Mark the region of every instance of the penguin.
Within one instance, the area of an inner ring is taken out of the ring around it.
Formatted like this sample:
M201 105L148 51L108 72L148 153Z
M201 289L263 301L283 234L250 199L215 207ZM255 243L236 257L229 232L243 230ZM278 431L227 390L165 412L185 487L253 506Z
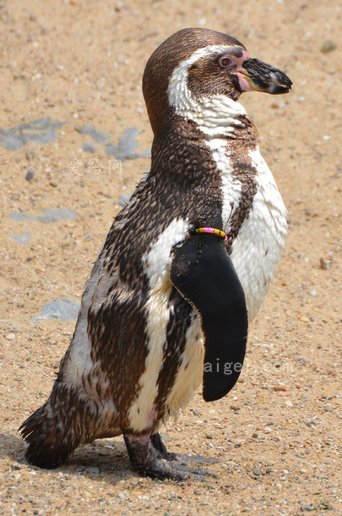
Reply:
M21 434L28 444L25 456L29 463L44 468L54 468L64 463L77 446L99 439L123 435L132 468L140 475L163 479L185 480L189 475L175 455L167 451L159 432L162 424L186 406L202 383L204 400L208 402L222 398L232 389L240 374L246 350L248 325L255 316L265 295L281 253L287 232L286 209L273 177L259 150L256 127L238 100L242 93L252 91L280 94L290 92L292 82L282 71L250 56L245 46L233 37L205 28L189 28L178 31L162 43L149 58L143 76L143 93L154 136L150 172L142 177L130 200L116 216L86 284L74 333L63 359L49 398L20 427Z

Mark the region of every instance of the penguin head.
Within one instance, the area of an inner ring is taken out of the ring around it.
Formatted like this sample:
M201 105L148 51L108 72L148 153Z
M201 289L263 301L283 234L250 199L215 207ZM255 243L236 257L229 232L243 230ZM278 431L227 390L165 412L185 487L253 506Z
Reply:
M190 28L178 31L166 40L153 52L146 65L143 77L143 92L152 128L155 135L167 126L174 112L186 117L188 111L195 108L198 104L210 98L223 96L237 102L242 92L254 90L272 93L286 93L291 87L291 81L283 72L256 59L251 59L245 46L236 39L228 35L207 29L199 28Z

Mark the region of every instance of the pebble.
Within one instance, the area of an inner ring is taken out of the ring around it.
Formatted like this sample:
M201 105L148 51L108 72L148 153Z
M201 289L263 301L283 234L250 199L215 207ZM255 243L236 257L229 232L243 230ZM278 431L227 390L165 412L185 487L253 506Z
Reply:
M313 503L305 503L301 504L301 510L304 512L310 512L315 510L315 507Z
M331 260L325 260L325 259L321 257L320 260L320 269L325 270L326 270L330 269L332 264Z
M310 292L310 296L313 297L317 297L317 291L314 287Z
M25 180L30 181L34 178L34 171L30 170L28 170L25 176Z
M10 341L15 339L15 334L12 332L6 335L6 340L9 340Z
M280 385L277 385L273 386L273 391L280 392L286 392L288 390L286 386Z
M336 49L336 43L331 40L326 40L322 45L320 50L321 50L322 53L328 53Z
M252 472L255 476L259 476L261 475L261 471L258 466L254 465L252 468Z

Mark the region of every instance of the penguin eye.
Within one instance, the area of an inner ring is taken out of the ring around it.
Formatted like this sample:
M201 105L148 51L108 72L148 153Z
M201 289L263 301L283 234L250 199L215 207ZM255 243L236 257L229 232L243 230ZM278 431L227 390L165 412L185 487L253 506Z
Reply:
M220 57L218 62L220 67L225 69L229 68L232 68L234 65L233 60L229 57L226 55Z

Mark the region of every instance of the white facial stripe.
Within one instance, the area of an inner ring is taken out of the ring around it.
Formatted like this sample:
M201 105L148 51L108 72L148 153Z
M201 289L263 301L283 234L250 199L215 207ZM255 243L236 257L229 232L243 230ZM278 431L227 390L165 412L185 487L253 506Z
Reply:
M215 53L219 54L231 50L236 47L229 45L209 45L211 46L204 47L197 50L188 58L182 61L174 70L169 82L168 94L170 106L176 107L176 112L190 107L192 103L191 94L188 89L187 83L188 79L189 68L200 59Z
M167 306L171 287L169 276L170 255L173 245L183 240L188 229L188 222L182 219L174 219L154 243L149 251L142 259L145 271L149 279L149 299L147 305L148 314L147 321L148 353L145 363L145 371L139 379L140 390L137 398L129 409L130 426L134 431L139 432L145 430L155 422L155 411L153 403L158 393L158 388L157 384L159 373L163 364L163 349L166 338L167 325L172 307Z

